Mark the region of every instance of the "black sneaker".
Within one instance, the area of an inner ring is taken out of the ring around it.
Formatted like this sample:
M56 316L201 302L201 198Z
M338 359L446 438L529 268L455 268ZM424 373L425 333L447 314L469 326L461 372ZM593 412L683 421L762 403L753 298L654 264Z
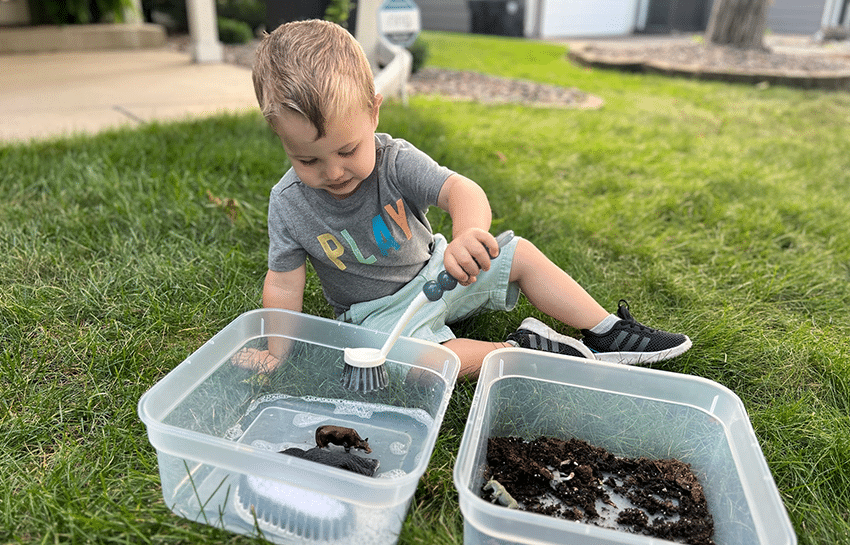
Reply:
M596 359L590 349L577 339L560 334L534 318L528 317L523 321L518 329L507 337L507 342L516 347L540 350L565 355L590 359Z
M630 314L627 301L619 300L617 316L621 318L606 334L596 334L588 330L581 330L584 336L583 343L592 350L598 360L630 365L633 364L655 362L675 357L684 353L693 345L687 336L655 329L640 324Z

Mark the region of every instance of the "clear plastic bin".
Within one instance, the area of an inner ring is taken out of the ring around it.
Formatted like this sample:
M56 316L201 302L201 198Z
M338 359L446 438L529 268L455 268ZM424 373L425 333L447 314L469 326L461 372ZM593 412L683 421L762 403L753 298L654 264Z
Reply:
M701 482L715 526L714 541L720 545L793 545L798 541L758 443L743 404L734 393L713 381L693 376L554 355L519 349L504 349L491 353L484 361L453 473L464 519L464 543L506 545L547 543L588 545L619 544L643 545L671 543L665 540L494 505L478 496L482 486L489 437L514 436L530 441L542 436L580 439L622 457L675 458L687 463Z
M401 337L385 362L390 384L381 391L365 394L347 391L341 387L344 347L381 347L387 335L340 322L288 311L263 309L249 312L238 317L144 394L137 407L157 454L165 505L181 517L244 534L261 535L276 543L395 543L418 482L426 468L461 364L455 354L439 345ZM350 427L368 440L373 452L362 456L380 461L376 476L369 477L279 453L288 447L307 449L315 446L315 429L324 423ZM269 337L279 337L291 343L288 360L277 370L265 375L233 364L232 357L243 348L266 348ZM410 369L415 369L416 380L405 382Z

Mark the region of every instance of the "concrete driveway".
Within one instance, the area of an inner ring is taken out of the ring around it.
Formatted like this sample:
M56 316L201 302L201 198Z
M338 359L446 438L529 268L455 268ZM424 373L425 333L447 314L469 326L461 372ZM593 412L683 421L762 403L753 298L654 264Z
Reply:
M109 128L127 125L136 125L155 120L178 120L226 112L238 112L257 108L252 86L250 69L230 64L194 64L188 54L162 49L3 55L0 61L0 142L15 142L81 133L90 134Z

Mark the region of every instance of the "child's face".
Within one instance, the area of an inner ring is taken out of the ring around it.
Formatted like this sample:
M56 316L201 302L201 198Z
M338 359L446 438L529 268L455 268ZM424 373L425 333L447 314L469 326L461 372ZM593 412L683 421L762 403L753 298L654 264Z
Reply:
M317 139L318 131L307 119L295 112L285 112L272 121L272 127L279 137L296 173L303 183L312 188L325 190L337 199L344 199L352 195L375 168L376 156L374 134L378 124L378 112L382 97L378 95L373 113L362 108L354 108L350 113L328 121L324 137Z

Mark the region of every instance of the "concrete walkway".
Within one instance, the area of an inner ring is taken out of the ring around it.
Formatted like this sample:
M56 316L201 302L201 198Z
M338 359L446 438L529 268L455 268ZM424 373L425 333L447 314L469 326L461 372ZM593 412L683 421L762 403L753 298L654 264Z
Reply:
M238 112L257 108L249 69L231 64L194 64L189 55L164 48L137 50L5 55L0 57L0 142L16 142L81 133L90 134L109 128L128 125L132 126L155 120L179 120L225 112Z

